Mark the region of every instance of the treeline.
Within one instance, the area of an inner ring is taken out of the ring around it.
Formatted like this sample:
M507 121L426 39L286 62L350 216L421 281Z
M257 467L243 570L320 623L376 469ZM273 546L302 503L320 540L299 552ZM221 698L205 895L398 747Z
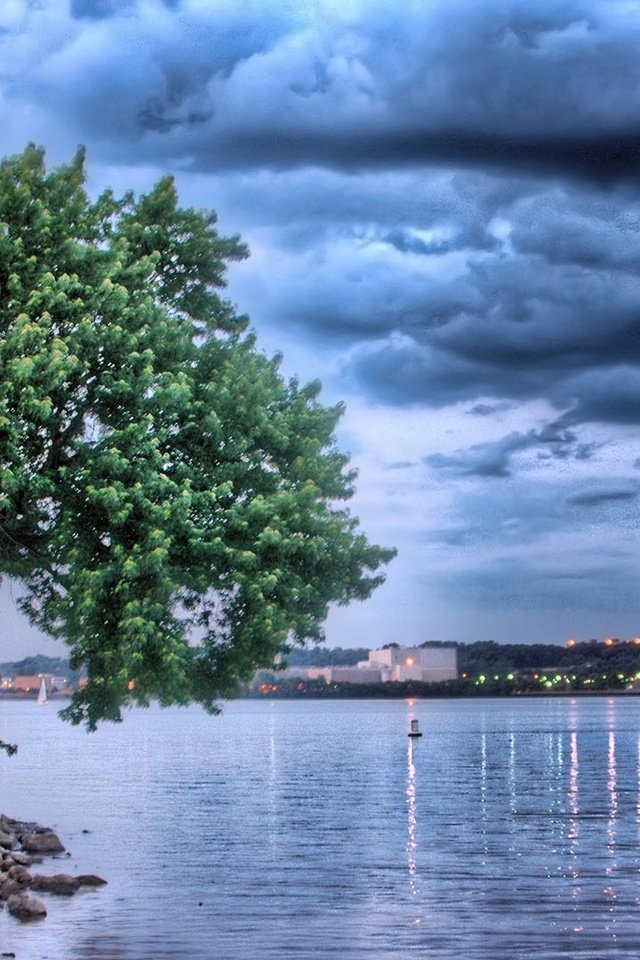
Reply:
M640 645L633 642L612 641L608 644L597 640L590 640L570 647L546 644L500 644L493 642L478 642L466 645L458 643L459 671L475 677L481 674L502 675L511 671L534 670L556 668L589 675L595 672L620 672L626 674L640 669Z
M628 677L640 670L640 643L591 640L568 647L550 644L501 644L490 641L451 644L432 642L423 643L423 647L456 646L458 650L458 664L461 681L449 681L449 683L463 682L466 676L472 681L485 674L487 683L494 683L494 676L502 678L512 672L547 671L572 672L581 677L601 678L602 674L613 675L620 673ZM292 648L283 658L284 665L305 667L316 666L351 666L368 658L369 648L332 648L320 647ZM38 654L19 661L0 663L0 675L36 675L41 673L67 677L73 681L78 678L70 668L68 659L50 657Z
M274 676L273 681L250 685L239 693L241 697L256 699L298 699L302 698L319 699L417 698L488 697L522 695L552 695L578 693L596 693L625 690L629 681L620 677L616 671L591 678L577 675L559 677L556 682L528 674L521 676L512 675L486 677L481 683L471 678L425 683L414 681L375 683L326 683L323 679L313 680L290 677L279 678Z
M468 644L430 642L422 643L421 647L456 646L458 650L458 664L460 673L476 677L482 674L503 675L515 671L557 668L563 670L573 670L582 673L600 669L613 672L617 671L627 674L631 671L640 669L640 645L633 642L612 641L608 644L597 640L591 640L569 647L551 644L501 644L491 641L480 641ZM345 648L309 647L293 649L283 658L287 666L351 666L368 658L369 648Z
M41 674L45 674L73 679L76 675L71 669L68 659L52 657L39 654L27 657L19 661L11 661L0 663L0 674L5 676L22 675L32 676Z

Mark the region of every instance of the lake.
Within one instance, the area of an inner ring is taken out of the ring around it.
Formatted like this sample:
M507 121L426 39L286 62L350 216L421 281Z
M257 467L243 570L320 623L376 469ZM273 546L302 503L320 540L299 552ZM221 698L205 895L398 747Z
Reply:
M73 856L47 862L43 872L99 873L109 885L68 899L44 895L50 913L44 921L24 926L0 911L0 951L14 951L18 960L272 960L289 957L299 960L403 960L412 956L437 960L501 960L638 957L640 920L640 700L622 697L395 701L236 701L225 706L222 716L211 718L198 709L132 711L120 726L106 725L92 736L59 721L55 704L0 702L0 738L20 744L15 758L0 754L0 811L55 827ZM407 735L411 718L418 718L424 737L412 742Z

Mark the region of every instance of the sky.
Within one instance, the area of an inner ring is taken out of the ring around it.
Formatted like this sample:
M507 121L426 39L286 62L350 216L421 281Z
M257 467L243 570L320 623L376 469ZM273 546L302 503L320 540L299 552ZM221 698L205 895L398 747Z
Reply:
M252 257L230 271L228 296L250 316L263 351L284 353L283 373L323 381L323 400L347 402L338 440L360 473L352 508L371 540L399 548L384 586L366 603L331 612L326 629L329 645L376 647L388 642L459 641L546 642L639 635L640 369L640 2L612 0L339 0L4 0L0 6L0 143L2 155L20 152L30 140L45 147L51 165L69 160L80 143L88 149L89 190L146 191L167 171L175 175L182 203L218 211L220 232L242 234ZM14 607L15 586L5 583L0 597L4 654L54 651L54 645L32 634Z

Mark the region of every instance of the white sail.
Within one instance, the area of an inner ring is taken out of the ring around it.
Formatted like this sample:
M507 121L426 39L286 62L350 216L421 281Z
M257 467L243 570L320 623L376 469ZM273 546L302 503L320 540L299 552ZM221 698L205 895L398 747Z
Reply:
M48 700L45 680L44 675L41 679L41 683L39 692L37 700L38 704L47 704Z

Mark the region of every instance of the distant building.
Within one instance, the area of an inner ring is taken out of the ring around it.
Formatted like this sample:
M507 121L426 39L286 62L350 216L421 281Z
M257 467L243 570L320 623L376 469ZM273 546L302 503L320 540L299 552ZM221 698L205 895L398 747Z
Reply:
M344 682L353 683L378 683L382 682L382 674L380 668L368 665L364 666L341 666L331 667L331 672L330 681L334 683Z
M308 667L304 675L307 678L311 680L316 680L323 679L327 682L331 682L331 674L332 668L327 666L323 667Z
M382 682L413 680L423 682L433 682L458 679L458 652L455 646L441 647L392 647L371 651L367 661L362 661L360 665L380 669Z
M69 682L67 678L49 674L27 675L21 675L17 674L11 677L2 677L0 683L1 688L9 692L32 693L37 693L40 689L42 679L44 679L47 694L68 691L70 688Z
M11 680L9 689L25 692L38 692L40 688L42 677L41 675L15 675ZM44 678L47 691L51 690L51 676L45 676Z
M457 648L453 646L444 647L391 647L369 652L367 660L361 661L355 666L292 666L276 672L261 670L255 674L254 683L263 681L276 682L287 679L314 680L324 679L328 683L374 684L395 681L437 682L458 678L458 663Z

